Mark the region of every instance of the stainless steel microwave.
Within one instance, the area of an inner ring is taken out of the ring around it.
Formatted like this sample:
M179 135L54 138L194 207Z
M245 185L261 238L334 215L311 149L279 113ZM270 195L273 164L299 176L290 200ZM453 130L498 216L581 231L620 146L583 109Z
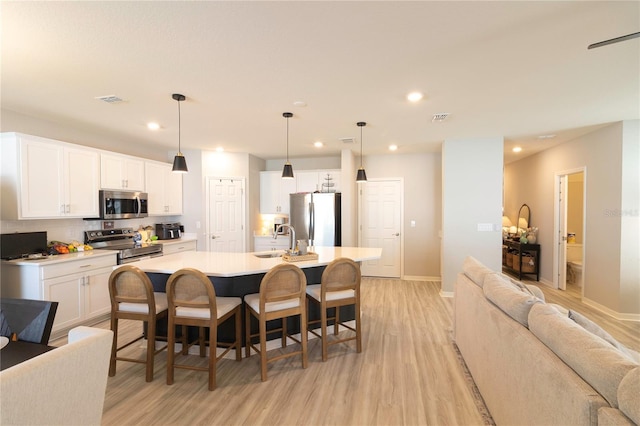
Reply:
M148 194L144 192L127 191L99 190L100 218L105 220L142 218L148 216Z

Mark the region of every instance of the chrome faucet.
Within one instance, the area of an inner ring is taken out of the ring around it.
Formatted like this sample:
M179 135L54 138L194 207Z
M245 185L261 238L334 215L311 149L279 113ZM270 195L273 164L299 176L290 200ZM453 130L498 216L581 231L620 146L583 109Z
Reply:
M291 255L295 254L296 248L296 244L295 231L294 227L288 224L280 224L275 230L273 234L273 238L277 240L278 232L281 231L284 227L289 228L290 232L290 246L289 251Z

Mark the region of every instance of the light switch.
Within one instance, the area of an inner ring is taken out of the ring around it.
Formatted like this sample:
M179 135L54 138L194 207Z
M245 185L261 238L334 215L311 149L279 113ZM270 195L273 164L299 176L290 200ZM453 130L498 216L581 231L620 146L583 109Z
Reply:
M410 227L414 228L415 226L416 228L416 222L415 220L411 220L410 223Z
M477 231L480 232L493 232L493 224L491 223L478 223L477 226Z

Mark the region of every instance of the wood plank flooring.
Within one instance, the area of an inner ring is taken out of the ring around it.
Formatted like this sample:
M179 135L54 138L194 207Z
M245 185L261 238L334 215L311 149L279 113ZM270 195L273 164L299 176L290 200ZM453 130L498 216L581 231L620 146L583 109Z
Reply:
M218 364L217 389L211 392L207 391L207 374L198 371L176 370L174 385L166 386L166 351L156 356L154 382L146 383L144 379L144 365L119 362L116 376L108 380L103 419L103 425L201 425L474 425L491 424L481 400L474 396L477 391L470 381L451 341L453 300L439 297L440 283L364 278L362 283L363 353L356 354L353 342L330 347L328 362L321 362L321 348L317 339L309 340L309 367L302 370L299 356L269 363L268 380L261 383L258 357L254 355L239 362L227 358ZM612 335L631 347L640 347L637 324L620 324L605 315L605 322L613 324L608 330ZM134 335L140 332L139 323L131 322L126 324L121 335ZM567 298L541 286L549 301L566 305L554 298ZM591 308L583 305L580 311L593 319L597 317ZM135 344L129 351L144 356L144 352ZM204 363L198 356L191 356L193 362ZM67 343L61 339L51 344L58 345ZM96 326L108 328L108 321Z

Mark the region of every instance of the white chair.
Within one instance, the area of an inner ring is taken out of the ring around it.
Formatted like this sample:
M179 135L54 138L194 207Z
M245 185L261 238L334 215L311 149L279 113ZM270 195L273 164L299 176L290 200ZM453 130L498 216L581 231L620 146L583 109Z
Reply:
M260 293L245 295L245 341L246 354L249 358L251 347L260 354L261 366L261 381L267 381L267 363L292 356L301 355L303 368L307 368L307 323L305 298L306 278L301 269L294 265L282 263L272 268L263 278L260 285ZM281 340L282 348L286 347L286 341L288 337L300 344L302 348L297 351L281 354L268 359L266 351L266 341L267 335L266 322L281 318L282 324L280 328L269 330L269 332L281 332ZM291 316L300 316L300 330L301 336L300 341L287 333L287 319ZM259 320L259 333L251 334L251 319L252 315ZM252 342L252 338L259 336L259 350Z
M166 288L169 307L168 322L168 339L167 384L171 385L174 381L174 369L178 368L203 371L208 371L209 377L209 391L216 389L216 365L230 350L235 349L237 362L242 359L241 342L241 311L242 299L237 297L216 297L215 290L212 283L206 275L200 271L190 268L185 268L177 271L169 277ZM200 356L204 358L206 351L206 343L204 337L204 328L209 328L209 355L208 366L204 368L192 365L176 364L175 341L175 325L183 325L183 346L182 354L187 355L188 351L185 326L196 326L200 328L199 333ZM219 342L217 338L218 326L233 317L235 318L235 341L231 343ZM218 345L226 348L221 354L217 355Z
M356 340L356 350L359 354L362 349L362 340L360 306L360 293L361 273L359 264L348 258L338 258L331 262L322 273L321 284L307 285L307 300L320 304L321 316L320 320L308 321L308 325L320 323L321 334L310 328L310 332L322 339L322 360L326 361L328 357L328 346L353 340ZM341 306L355 305L355 328L341 321L339 313ZM334 335L338 337L340 325L355 332L355 336L328 340L328 320L333 320ZM336 309L334 317L328 317L327 311L332 308Z
M154 293L152 283L146 274L138 268L132 265L125 265L113 271L109 279L109 288L111 300L111 329L113 333L113 340L109 372L109 376L116 376L116 361L123 361L146 364L146 382L152 382L154 373L154 358L156 354L165 349L167 345L156 350L156 320L167 316L167 300L166 293L158 292ZM146 356L144 360L117 356L118 351L125 348L142 339L144 334L118 348L118 329L119 319L137 320L147 324L147 343Z

